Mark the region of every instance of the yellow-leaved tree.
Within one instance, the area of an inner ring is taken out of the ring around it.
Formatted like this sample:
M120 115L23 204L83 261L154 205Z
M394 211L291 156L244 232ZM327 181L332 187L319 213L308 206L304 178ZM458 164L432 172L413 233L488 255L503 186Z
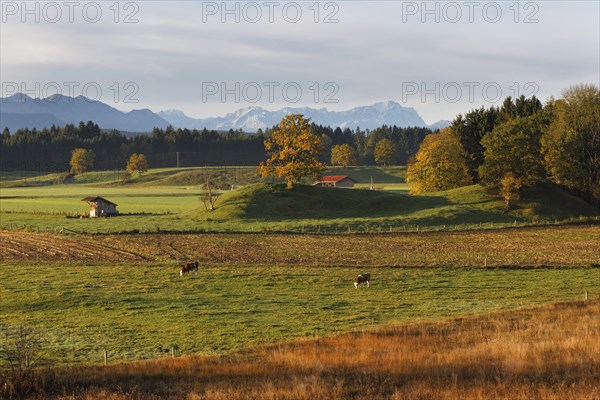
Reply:
M396 146L393 141L387 138L384 138L377 143L374 150L374 158L376 163L385 166L394 164L395 159L397 150Z
M126 167L127 171L132 175L136 170L140 176L145 172L147 172L148 168L148 163L146 158L144 154L139 154L135 153L131 155Z
M427 135L421 145L414 161L407 166L407 180L409 184L411 193L416 194L446 190L472 184L472 179L467 168L464 151L459 138L449 127L437 133Z
M356 151L354 148L347 144L343 144L334 146L331 151L331 165L340 165L345 167L350 166L354 166L358 163Z
M320 179L326 165L319 161L318 156L324 149L322 138L312 132L308 119L304 118L302 114L290 114L281 120L279 128L272 133L265 141L265 147L268 159L261 163L259 168L262 176L271 176L284 179L289 190L305 176L311 175L316 179Z
M515 176L512 172L509 172L504 175L500 181L500 195L504 198L505 202L505 208L510 209L512 205L512 202L516 201L520 199L520 195L519 191L523 185L522 179Z
M87 150L82 148L77 148L72 151L71 155L70 166L71 173L78 175L82 174L86 172L94 166L95 153L91 150Z

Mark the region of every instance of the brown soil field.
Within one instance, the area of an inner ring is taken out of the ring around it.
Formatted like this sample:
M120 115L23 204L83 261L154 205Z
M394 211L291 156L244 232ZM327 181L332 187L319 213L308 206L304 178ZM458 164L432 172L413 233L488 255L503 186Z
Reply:
M141 261L147 259L141 255L112 247L106 244L101 244L89 237L56 235L4 230L0 233L0 261L45 261L49 262L58 261L88 261L92 262L115 261Z
M83 235L69 236L6 231L0 231L0 261L72 261L101 264L123 261L170 262L196 260L206 264L249 265L283 264L287 265L394 266L465 266L469 267L498 266L578 266L599 265L600 224L488 230L479 231L396 234L350 235L206 234Z

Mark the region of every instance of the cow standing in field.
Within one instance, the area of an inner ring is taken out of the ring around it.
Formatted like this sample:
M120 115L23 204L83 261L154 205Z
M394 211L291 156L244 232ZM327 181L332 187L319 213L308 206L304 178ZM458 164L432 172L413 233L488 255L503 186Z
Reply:
M370 283L371 277L369 273L365 273L367 274L359 274L355 282L354 283L355 288L358 289L358 288L361 284L366 283L367 287L370 287Z
M199 264L198 261L192 261L194 262L189 262L184 264L181 268L180 272L180 276L193 272L196 276L198 272L198 268Z

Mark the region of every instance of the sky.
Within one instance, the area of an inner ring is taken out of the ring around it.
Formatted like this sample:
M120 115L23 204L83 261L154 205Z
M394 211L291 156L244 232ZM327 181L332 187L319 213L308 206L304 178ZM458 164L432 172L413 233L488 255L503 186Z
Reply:
M415 109L427 123L452 118L473 108L501 103L506 96L535 94L539 98L559 97L563 90L576 83L600 84L600 1L426 1L259 1L255 2L145 1L82 1L30 2L0 1L0 76L2 98L19 90L33 97L46 97L57 92L73 96L83 95L123 110L148 108L155 112L176 108L195 118L218 116L252 105L274 110L286 107L308 107L340 110L390 100Z

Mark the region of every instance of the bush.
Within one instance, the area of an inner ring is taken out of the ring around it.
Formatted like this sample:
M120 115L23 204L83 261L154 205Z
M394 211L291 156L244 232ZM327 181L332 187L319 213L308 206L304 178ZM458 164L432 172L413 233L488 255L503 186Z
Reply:
M36 368L48 364L44 349L45 340L42 333L31 328L21 326L14 329L10 329L4 332L5 337L0 348L0 359L2 367L0 371L0 399L19 399L46 392L53 379L50 372Z

